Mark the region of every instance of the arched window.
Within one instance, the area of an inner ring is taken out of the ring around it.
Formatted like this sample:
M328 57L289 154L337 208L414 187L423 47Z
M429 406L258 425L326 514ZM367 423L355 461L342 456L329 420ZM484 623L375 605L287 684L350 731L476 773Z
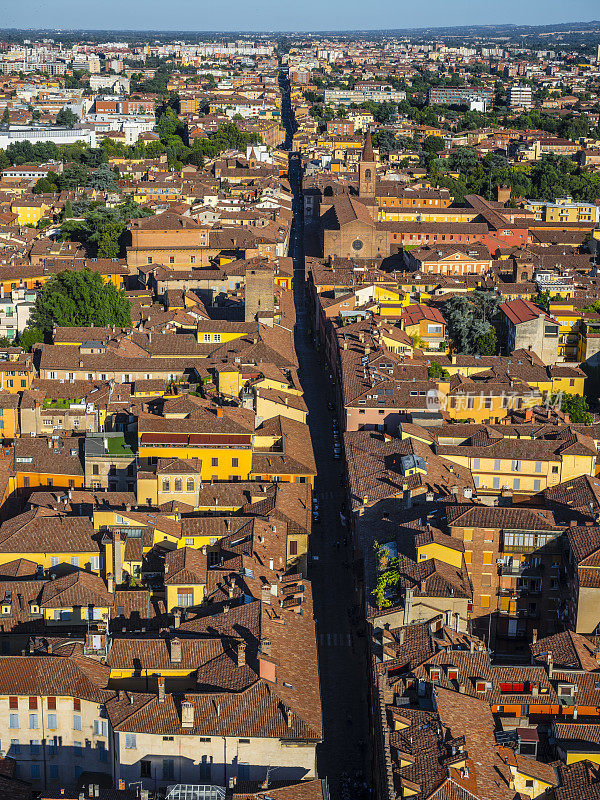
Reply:
M372 177L372 172L370 168L367 168L364 173L365 181L371 181Z

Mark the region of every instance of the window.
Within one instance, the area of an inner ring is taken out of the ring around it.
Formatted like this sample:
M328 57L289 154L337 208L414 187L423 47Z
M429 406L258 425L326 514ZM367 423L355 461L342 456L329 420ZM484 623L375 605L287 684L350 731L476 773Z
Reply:
M249 763L238 762L238 780L250 780L250 767ZM369 169L366 171L370 173Z
M551 469L553 475L558 474L559 472L559 468L557 465L553 465Z
M73 729L79 731L83 730L82 729L81 724L82 726L82 720L80 715L74 713L73 718Z
M57 728L57 714L55 713L50 713L47 717L47 725L49 730L56 730Z
M30 739L30 752L32 756L36 756L39 755L40 751L40 742L41 741L32 739L31 741Z
M476 691L479 692L485 692L486 690L486 683L482 681L478 681L476 684Z
M125 749L136 749L137 746L136 741L136 734L130 733L126 733L125 738Z
M74 753L75 757L82 757L83 755L83 749L82 742L80 741L74 741L73 744Z
M190 538L186 538L185 541L185 545L188 546L193 546L194 544L194 538L192 537Z
M238 457L232 457L232 467L236 468L239 467L239 461Z
M483 554L483 564L488 564L488 565L492 563L493 555L493 553L489 551L484 551Z
M473 469L475 470L479 470L480 468L480 460L479 458L475 458L473 464Z
M19 727L19 717L18 713L11 713L9 719L9 727L12 729L18 729Z
M96 719L94 722L94 734L98 736L107 736L107 720L100 720Z
M18 697L9 697L9 708L12 709L17 709L18 707Z
M56 698L54 697L48 697L47 700L47 704L48 710L56 710Z
M211 466L213 467L217 467L219 462L218 461L218 457L215 457L211 458Z
M186 485L186 490L189 494L189 492L194 492L195 485L194 480L190 478L190 479L187 480Z
M151 761L147 760L142 760L140 763L140 775L143 779L145 777L150 779L152 775L151 770Z
M75 711L80 711L81 709L81 702L79 698L74 698L73 703L74 712Z
M90 560L90 565L92 570L99 570L100 568L100 556L92 556Z
M32 729L37 729L38 727L38 714L36 713L30 713L29 716L29 728Z
M20 743L18 739L11 739L11 741L10 756L15 757L20 755Z
M498 477L494 477L493 480L493 489L499 489L500 487L500 478Z
M163 780L172 780L174 777L174 759L163 759L162 771L163 773Z
M174 491L177 492L182 492L182 479L178 478L174 480Z
M535 479L537 480L534 480L534 491L540 491L541 489L541 482L539 479Z
M542 469L542 462L538 461L536 461L535 464L535 472L537 473L541 473Z
M209 756L203 755L200 762L199 767L199 777L210 782L212 770L213 757Z
M170 490L170 481L167 479L163 479L162 484L162 491L165 492L169 492Z
M92 474L95 475L99 475L99 465L97 464L93 464L92 467Z
M31 763L30 772L32 780L39 780L41 777L41 765L36 763L32 764Z
M70 559L70 565L78 567L79 565L79 557L77 556L71 556Z
M516 460L512 460L512 471L517 472L521 471L521 465L520 461Z
M193 588L184 588L182 589L178 589L177 593L178 607L191 607L193 604Z
M482 608L489 608L490 606L490 595L481 595L481 600L480 604Z
M515 490L519 490L520 488L520 478L514 478L513 481L513 489Z
M298 544L297 540L290 540L290 556L296 556L298 553Z
M211 335L209 332L208 334L204 334L204 342L210 342L211 340Z

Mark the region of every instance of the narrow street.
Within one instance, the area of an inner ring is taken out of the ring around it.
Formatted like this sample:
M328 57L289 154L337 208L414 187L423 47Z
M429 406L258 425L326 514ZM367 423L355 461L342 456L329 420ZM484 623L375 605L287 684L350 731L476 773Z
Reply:
M290 153L290 181L294 195L294 222L290 251L294 259L294 296L297 316L295 342L300 368L300 379L309 413L308 419L318 472L315 487L321 521L313 525L310 548L309 577L312 582L317 633L324 728L324 741L318 750L318 775L327 778L333 800L349 795L341 790L341 780L345 773L351 778L350 787L359 772L368 783L369 739L367 698L368 688L365 640L362 629L349 535L341 520L342 505L344 501L343 459L333 459L333 412L328 409L328 401L333 400L328 369L313 346L306 304L301 163L296 154ZM288 80L281 78L283 122L287 130L286 149L291 150L294 121L291 113ZM360 800L363 791L352 789L353 800Z

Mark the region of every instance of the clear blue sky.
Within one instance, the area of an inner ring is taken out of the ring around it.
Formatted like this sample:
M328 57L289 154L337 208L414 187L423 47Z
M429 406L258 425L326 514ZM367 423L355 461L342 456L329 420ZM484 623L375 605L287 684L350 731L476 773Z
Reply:
M600 17L600 0L506 0L496 3L467 0L425 0L421 3L410 0L291 0L130 0L0 0L0 26L26 28L138 29L183 30L319 30L377 29L451 25L509 23L534 25L574 21L589 21Z

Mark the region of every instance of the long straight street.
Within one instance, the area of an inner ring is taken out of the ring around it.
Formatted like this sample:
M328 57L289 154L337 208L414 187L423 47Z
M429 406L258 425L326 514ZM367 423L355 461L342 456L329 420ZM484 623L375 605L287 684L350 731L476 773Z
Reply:
M317 633L324 726L324 741L318 750L318 771L320 776L328 778L332 797L340 797L344 773L353 778L359 772L370 783L368 775L368 688L365 640L359 621L358 596L349 535L341 516L344 499L344 461L333 457L333 412L328 409L328 403L333 397L328 370L313 346L306 296L300 159L290 153L290 180L294 196L294 222L290 255L294 257L294 294L297 318L295 333L295 343L300 366L300 379L309 413L308 420L318 473L315 486L315 496L319 504L320 521L313 525L310 548L309 577L312 582ZM288 83L284 77L281 83L283 120L288 132L287 148L291 149L292 118Z

